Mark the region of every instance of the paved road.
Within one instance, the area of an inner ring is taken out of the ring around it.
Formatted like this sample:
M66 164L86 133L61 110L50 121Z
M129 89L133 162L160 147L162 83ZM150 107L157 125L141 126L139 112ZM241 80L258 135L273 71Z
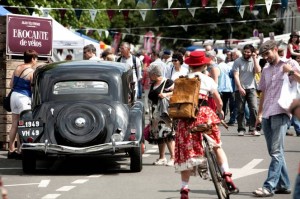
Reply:
M0 174L8 191L9 199L71 199L81 199L85 198L90 199L98 198L105 199L171 199L179 198L180 179L180 175L175 173L173 167L159 166L151 165L158 156L158 150L156 146L146 144L147 149L143 159L143 170L139 173L129 173L129 160L122 158L117 159L103 158L64 158L56 160L52 162L39 162L39 170L37 174L33 175L26 175L22 173L20 160L7 160L5 151L0 151ZM229 158L230 166L234 172L235 182L240 187L240 194L230 196L233 199L253 198L251 192L255 189L261 186L267 174L267 169L270 161L266 149L265 141L263 136L258 137L248 136L240 137L236 136L236 127L230 127L229 131L223 130L222 141L223 139L223 146ZM298 165L300 159L300 137L292 137L288 136L286 139L285 153L293 189ZM199 176L191 178L190 186L190 199L210 199L217 198L212 182L203 180ZM292 195L277 195L273 198L279 199L292 198Z

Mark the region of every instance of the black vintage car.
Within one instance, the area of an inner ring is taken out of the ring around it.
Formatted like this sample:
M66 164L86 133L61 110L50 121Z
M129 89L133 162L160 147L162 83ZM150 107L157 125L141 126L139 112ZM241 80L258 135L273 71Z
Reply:
M86 61L59 62L46 65L37 68L34 74L32 105L32 109L24 111L20 114L20 118L18 126L18 133L21 139L22 160L23 172L34 172L36 169L36 160L42 157L45 158L52 156L71 155L126 155L130 157L130 169L134 172L140 172L142 169L142 149L144 122L143 103L134 100L135 93L132 69L125 64L113 62L93 61Z

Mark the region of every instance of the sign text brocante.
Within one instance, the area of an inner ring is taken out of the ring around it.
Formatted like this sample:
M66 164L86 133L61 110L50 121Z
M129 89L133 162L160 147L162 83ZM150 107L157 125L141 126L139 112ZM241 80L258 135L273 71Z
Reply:
M7 43L6 41L7 46L6 50L8 55L23 55L24 51L30 49L37 51L39 56L45 57L52 56L52 28L53 24L51 19L19 15L7 15Z

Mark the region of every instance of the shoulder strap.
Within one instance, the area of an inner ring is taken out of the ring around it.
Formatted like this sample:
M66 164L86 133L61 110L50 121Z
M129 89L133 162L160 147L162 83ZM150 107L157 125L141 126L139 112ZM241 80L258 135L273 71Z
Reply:
M165 85L167 81L167 78L164 82L160 93L163 93L163 91L165 87Z
M121 62L121 60L122 56L120 56L117 60L117 62Z
M18 77L19 77L16 82L16 85L18 83L19 79L25 70L29 69L31 67L28 67L24 69L23 70ZM13 87L14 89L14 84Z

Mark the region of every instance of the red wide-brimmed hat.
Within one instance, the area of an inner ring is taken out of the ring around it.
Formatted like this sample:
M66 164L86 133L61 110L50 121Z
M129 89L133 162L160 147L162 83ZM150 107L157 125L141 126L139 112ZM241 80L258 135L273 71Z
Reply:
M190 53L190 56L185 59L185 63L192 67L193 66L200 66L205 64L209 64L211 60L210 58L206 57L204 52L202 51L194 51Z

